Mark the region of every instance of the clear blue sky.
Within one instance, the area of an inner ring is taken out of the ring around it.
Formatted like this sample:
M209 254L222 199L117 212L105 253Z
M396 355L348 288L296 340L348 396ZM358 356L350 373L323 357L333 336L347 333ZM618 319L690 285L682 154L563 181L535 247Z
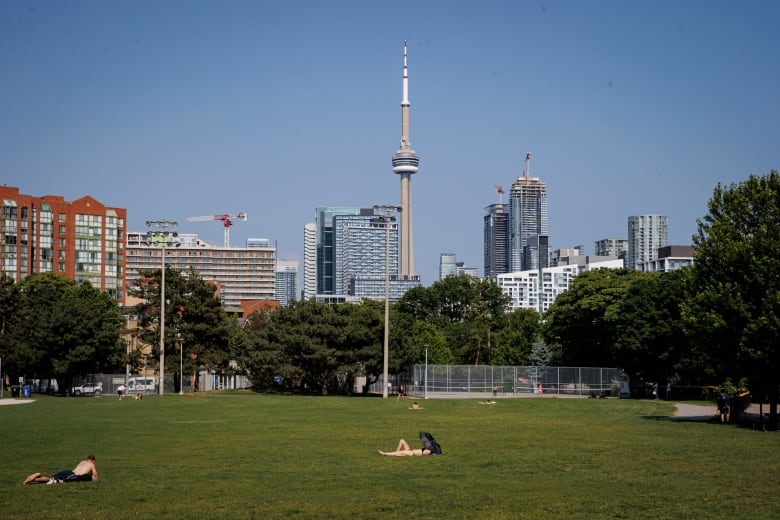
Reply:
M222 228L218 222L187 223L185 217L246 211L250 220L233 225L230 242L239 246L248 237L266 237L277 243L279 259L303 259L303 225L313 220L315 206L363 206L400 202L400 181L389 162L400 141L402 42L409 41L411 143L421 158L420 170L412 179L416 267L426 286L437 280L439 253L450 252L482 273L482 222L485 206L498 201L495 183L508 188L522 172L525 152L532 152L531 172L548 185L551 246L557 249L582 244L591 255L595 239L627 236L627 216L645 213L668 214L672 244L688 244L717 182L728 184L780 167L780 38L780 1L424 1L418 2L322 1L0 1L0 181L35 196L55 194L70 200L89 194L108 205L128 208L128 229L143 232L146 220L179 220L181 232L194 232L213 244L222 242Z

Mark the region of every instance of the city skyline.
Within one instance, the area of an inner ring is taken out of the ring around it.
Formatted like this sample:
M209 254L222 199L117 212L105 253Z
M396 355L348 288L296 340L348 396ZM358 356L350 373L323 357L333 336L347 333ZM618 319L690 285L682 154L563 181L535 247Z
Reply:
M452 251L465 265L483 267L483 208L495 202L495 183L507 187L521 174L525 152L533 152L534 174L545 181L549 199L549 236L551 250L584 245L590 255L596 240L627 237L626 222L631 215L660 214L669 216L669 244L688 245L716 184L737 182L778 168L780 104L774 91L780 72L774 53L774 21L780 18L780 3L762 0L743 5L717 1L702 3L551 2L547 3L432 1L415 7L399 26L396 6L349 2L278 4L137 1L130 4L82 2L21 2L0 4L0 88L0 182L33 196L59 195L70 201L89 195L107 205L127 208L128 231L143 231L146 220L178 220L181 233L196 233L212 245L224 241L221 223L186 223L187 216L247 212L249 218L231 227L231 244L243 245L248 237L266 237L277 247L279 260L297 260L303 267L304 227L317 207L399 204L397 178L387 171L398 139L398 47L407 39L414 81L414 143L424 167L414 190L414 268L425 286L438 280L439 254Z

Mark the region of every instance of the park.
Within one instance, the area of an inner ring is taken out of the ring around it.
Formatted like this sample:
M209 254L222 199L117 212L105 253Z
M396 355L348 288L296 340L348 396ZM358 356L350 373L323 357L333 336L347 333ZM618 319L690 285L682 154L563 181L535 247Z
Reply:
M651 400L532 397L498 399L495 406L480 406L477 399L427 399L420 410L409 410L410 402L372 397L314 396L262 394L246 390L179 396L152 396L139 401L102 397L75 399L37 395L22 405L0 406L4 466L0 507L5 518L110 518L123 516L173 518L564 518L780 518L780 453L777 433L710 421L676 420L674 402ZM22 486L23 477L34 471L54 473L93 453L101 478L94 482ZM394 458L377 456L377 449L392 449L401 437L418 446L418 431L431 431L442 445L442 456ZM698 402L711 408L715 417L715 403Z

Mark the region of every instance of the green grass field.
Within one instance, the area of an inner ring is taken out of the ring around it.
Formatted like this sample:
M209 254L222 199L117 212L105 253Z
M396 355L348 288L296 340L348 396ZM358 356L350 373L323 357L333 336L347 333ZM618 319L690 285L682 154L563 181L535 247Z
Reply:
M408 411L409 401L360 397L313 397L243 394L148 397L139 401L110 398L60 398L35 396L35 403L0 407L2 470L0 477L0 517L5 519L108 518L307 518L318 519L367 518L540 519L607 518L698 519L780 518L780 436L732 426L660 420L673 412L673 405L660 401L529 398L500 400L495 406L478 405L477 399L426 400L422 411ZM90 483L22 486L22 480L35 470L50 474L70 467L90 453L95 454L101 479ZM419 430L431 431L443 446L444 456L398 458L378 456L377 449L392 450L401 436L417 446Z

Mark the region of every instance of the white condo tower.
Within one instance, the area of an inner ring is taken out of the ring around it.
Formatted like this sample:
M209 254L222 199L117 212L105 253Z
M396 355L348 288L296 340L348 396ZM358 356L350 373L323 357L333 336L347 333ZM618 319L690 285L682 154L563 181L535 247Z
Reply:
M401 106L402 112L402 132L400 146L392 158L393 171L401 176L400 248L400 258L399 275L415 275L412 224L411 186L411 175L418 171L419 159L415 152L411 147L409 135L409 118L410 106L408 95L407 46L404 40L403 81L403 90Z

